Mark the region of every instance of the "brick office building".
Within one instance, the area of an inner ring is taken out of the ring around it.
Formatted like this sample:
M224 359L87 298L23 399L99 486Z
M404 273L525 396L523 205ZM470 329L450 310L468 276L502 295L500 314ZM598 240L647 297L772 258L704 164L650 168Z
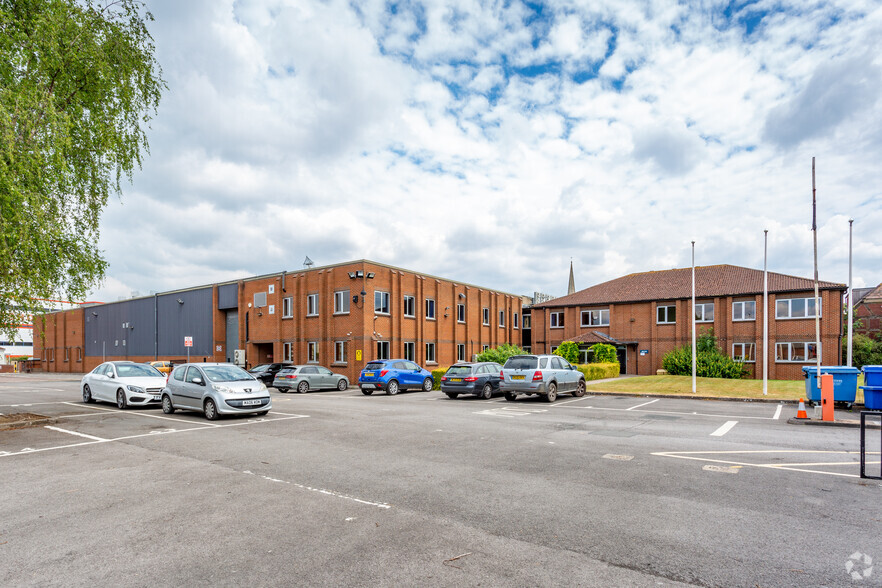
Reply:
M405 357L428 367L446 366L458 360L470 360L484 349L504 343L521 344L520 325L523 297L364 260L304 270L279 273L157 294L150 296L49 314L35 319L35 353L43 370L57 372L86 372L105 360L118 359L145 361L156 359L187 360L183 337L192 337L191 361L233 361L235 349L243 349L248 367L269 361L316 362L355 379L365 362L373 358Z
M691 268L627 275L551 301L532 306L532 352L537 353L549 352L563 341L577 341L585 354L594 343L609 343L617 347L623 373L649 375L662 367L662 357L673 349L691 342ZM699 334L711 327L724 351L732 357L744 360L751 377L762 377L764 356L769 363L769 378L774 379L796 379L804 377L800 368L815 361L814 285L812 280L768 272L769 343L767 352L763 354L763 272L738 266L718 265L696 268L696 330ZM847 288L841 284L821 282L821 350L823 365L840 365L839 351L842 328L842 294Z

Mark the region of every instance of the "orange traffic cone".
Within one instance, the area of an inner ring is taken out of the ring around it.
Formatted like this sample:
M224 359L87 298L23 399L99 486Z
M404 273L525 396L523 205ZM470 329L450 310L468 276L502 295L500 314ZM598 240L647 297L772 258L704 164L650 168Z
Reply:
M802 398L800 398L797 415L796 418L799 419L808 419L808 418L804 402Z

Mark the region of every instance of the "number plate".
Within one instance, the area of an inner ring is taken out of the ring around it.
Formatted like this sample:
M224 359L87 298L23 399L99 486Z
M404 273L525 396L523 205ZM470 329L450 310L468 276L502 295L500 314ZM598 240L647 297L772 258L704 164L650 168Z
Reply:
M364 375L364 377L374 377L375 375L375 373L373 372L366 372L362 375Z
M245 400L241 402L243 406L261 405L261 400Z
M450 381L453 382L462 382L462 378L451 378Z
M511 378L513 380L525 380L525 376L523 375L512 375Z
M372 384L362 384L361 387L365 389L373 389L376 387Z
M152 396L153 400L160 400L160 395L154 395Z

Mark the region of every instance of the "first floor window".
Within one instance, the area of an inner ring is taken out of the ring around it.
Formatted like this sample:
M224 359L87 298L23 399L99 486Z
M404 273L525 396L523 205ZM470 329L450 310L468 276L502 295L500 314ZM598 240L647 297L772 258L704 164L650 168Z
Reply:
M426 354L425 361L428 363L436 363L435 350L435 343L426 343Z
M525 315L524 314L522 323L523 325L523 329L531 329L531 315Z
M292 344L289 342L285 342L283 345L283 361L292 361Z
M519 328L518 321L518 313L514 312L516 313L513 313L513 327L514 329L518 329Z
M657 306L657 324L672 324L676 323L676 306L673 305Z
M814 318L816 315L815 297L810 298L802 298L780 299L776 300L776 319L809 318Z
M755 343L733 343L732 358L737 361L748 362L755 362Z
M465 345L463 344L457 344L457 361L465 361Z
M350 290L342 290L334 292L334 314L348 314L350 311Z
M609 326L609 309L599 309L597 310L590 310L582 311L581 316L581 327L602 326Z
M499 327L505 327L505 311L500 309L499 314Z
M733 321L752 321L756 320L756 301L737 301L733 303Z
M319 312L318 307L318 294L309 294L307 297L307 316L317 316Z
M464 323L466 319L465 318L465 305L463 304L457 304L457 318L458 322Z
M435 299L425 299L425 319L435 319Z
M490 309L486 307L485 306L482 310L482 324L486 326L490 326Z
M818 356L817 344L813 342L790 342L786 343L776 343L776 362L807 362L816 360Z
M374 309L375 313L386 314L390 314L390 296L388 292L379 291L375 291L374 298Z
M317 342L308 342L308 363L319 363L319 348Z
M405 317L415 317L415 297L405 295L403 298L403 313Z
M376 359L389 359L390 345L388 341L377 341L377 355Z
M346 363L347 360L346 355L346 341L335 341L335 350L334 363Z
M283 299L282 318L293 318L293 297L287 297Z
M550 328L564 328L564 311L559 311L557 312L550 312Z
M695 318L696 322L714 322L714 303L699 303L695 305Z

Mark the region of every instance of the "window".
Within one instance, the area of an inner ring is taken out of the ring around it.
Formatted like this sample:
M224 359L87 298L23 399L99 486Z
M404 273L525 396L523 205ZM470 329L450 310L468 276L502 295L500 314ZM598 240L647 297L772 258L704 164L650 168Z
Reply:
M389 341L377 341L377 355L376 359L389 359Z
M403 313L405 317L415 317L415 297L406 295L403 298L403 304L404 308Z
M334 291L334 314L348 314L350 311L350 290L347 290Z
M526 352L531 352L531 346L524 346L523 349Z
M699 303L695 305L695 320L698 322L714 322L714 303Z
M292 344L289 342L284 342L283 345L283 361L292 361Z
M374 312L378 314L390 314L390 294L387 292L379 291L375 291L374 296Z
M318 309L318 294L309 294L307 297L307 316L316 316L319 314Z
M436 363L435 352L435 343L426 343L425 347L426 351L425 359L426 363Z
M293 318L293 297L287 297L283 298L282 313L282 318Z
M77 347L77 362L82 362L83 352L82 347Z
M485 352L489 350L489 345L482 345L482 352Z
M196 368L192 367L188 367L185 379L186 383L192 383L196 384L196 380L197 378L204 382L201 372Z
M737 361L752 363L755 362L755 343L734 343L732 350L732 358Z
M490 310L488 307L484 307L483 309L482 307L482 324L486 326L490 326Z
M550 322L549 324L550 328L564 328L564 311L559 311L557 312L550 312Z
M465 345L463 344L457 344L457 361L465 361Z
M518 313L514 312L516 313L513 313L513 327L514 329L518 329L519 328L518 321Z
M581 327L602 326L609 326L609 309L600 309L598 310L589 310L581 312Z
M733 303L733 321L756 321L756 301L737 301Z
M807 362L816 360L818 351L816 343L812 342L791 342L787 343L776 343L776 362Z
M415 342L404 342L404 358L411 361L415 360Z
M672 324L676 323L676 306L673 305L657 306L657 324Z
M308 342L308 355L307 359L309 363L319 363L319 350L317 342Z
M435 320L435 299L425 299L425 319Z
M522 328L526 330L527 329L531 329L531 315L525 315L524 314L522 323L523 327Z
M334 349L334 363L347 363L346 350L346 341L336 341Z
M816 316L815 309L815 298L810 298L777 299L776 303L776 319L814 318Z
M64 361L67 362L70 360L70 348L66 347L64 349Z
M500 309L499 314L499 327L505 327L505 311Z
M463 304L457 304L457 318L458 322L463 323L465 322L465 305Z

